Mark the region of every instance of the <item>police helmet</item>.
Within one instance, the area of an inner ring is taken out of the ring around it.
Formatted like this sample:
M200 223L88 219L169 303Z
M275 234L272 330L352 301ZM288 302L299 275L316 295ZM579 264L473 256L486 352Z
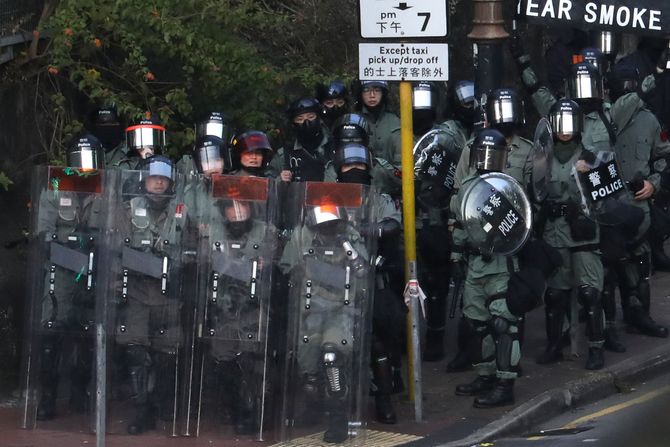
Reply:
M66 153L66 162L68 167L78 168L84 170L104 169L104 149L101 143L97 138L90 134L84 134L73 141L68 147Z
M554 135L568 135L573 137L580 136L583 130L583 116L580 106L574 101L567 99L563 99L556 102L552 107L549 113L549 119Z
M367 146L369 142L370 127L365 117L356 113L350 113L342 116L334 123L332 132L334 140L336 146L346 143L358 143L364 146Z
M481 131L475 138L470 149L470 166L481 172L502 172L506 165L509 152L507 142L503 134L498 130L489 128Z

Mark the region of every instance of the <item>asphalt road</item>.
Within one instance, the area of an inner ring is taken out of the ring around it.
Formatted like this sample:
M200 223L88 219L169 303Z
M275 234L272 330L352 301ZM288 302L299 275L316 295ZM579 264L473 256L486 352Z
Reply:
M521 437L503 439L480 444L481 447L535 446L540 447L570 447L582 444L593 446L622 447L638 446L643 447L666 447L670 446L670 374L638 385L627 393L615 395L593 404L562 415L545 423Z

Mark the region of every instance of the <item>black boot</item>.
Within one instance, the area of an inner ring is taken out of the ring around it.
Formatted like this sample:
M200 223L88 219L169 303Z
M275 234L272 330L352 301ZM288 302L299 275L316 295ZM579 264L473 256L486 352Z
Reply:
M256 401L248 380L241 380L238 387L238 393L234 407L234 414L235 432L239 435L251 435L255 430Z
M129 423L127 428L128 434L135 435L142 433L147 430L155 428L155 416L153 407L149 399L149 377L152 361L147 347L132 345L127 348L126 354L127 356L131 393L131 399L135 413Z
M41 353L41 363L40 376L41 396L36 416L37 421L46 421L54 418L56 411L56 403L58 391L59 376L58 372L61 343L60 339L50 337L43 342Z
M446 365L446 372L451 373L467 371L472 369L472 356L468 348L472 345L469 342L470 337L476 336L476 333L473 334L474 330L465 317L461 317L459 321L457 335L457 344L458 350L454 358Z
M436 330L428 329L426 335L426 342L423 354L423 361L430 362L436 362L442 360L444 357L444 330Z
M396 416L391 399L391 395L393 388L393 383L392 370L389 357L378 353L372 364L373 371L373 379L376 385L377 389L375 398L376 416L377 421L386 424L396 424Z
M632 306L629 310L630 314L630 323L627 329L628 331L633 333L638 332L649 336L661 338L668 338L668 329L665 327L657 324L644 309L638 306Z
M605 330L605 339L604 348L609 351L614 352L621 353L626 352L626 348L621 342L618 335L616 328L613 322L607 322Z
M492 390L495 386L497 380L495 375L483 376L478 375L473 381L467 384L461 384L456 386L455 394L461 396L474 396L479 394L485 392Z
M479 408L490 408L510 405L514 404L514 395L513 393L514 379L498 379L493 389L486 394L485 394L474 399L474 407Z
M328 422L328 427L323 436L324 442L331 443L340 443L344 441L348 438L348 421L343 409L333 407L329 413Z
M396 367L392 367L393 377L393 393L400 393L404 392L404 381L402 375L401 369Z
M563 346L562 340L563 334L563 325L569 301L569 291L554 289L549 289L545 296L545 316L547 343L545 351L536 358L536 364L550 364L563 360L562 350Z
M91 395L89 391L89 387L91 383L91 373L93 366L93 348L87 339L77 344L76 349L74 364L70 373L70 407L74 412L81 413L90 411L91 407Z
M587 361L585 367L588 370L598 370L604 368L604 349L597 347L590 347L588 351L588 356Z

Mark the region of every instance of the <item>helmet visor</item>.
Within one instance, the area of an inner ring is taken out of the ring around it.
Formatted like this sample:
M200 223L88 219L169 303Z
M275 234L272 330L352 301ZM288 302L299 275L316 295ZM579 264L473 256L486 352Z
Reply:
M464 107L468 107L473 106L475 101L475 97L474 84L468 83L462 83L455 87L455 92L456 98L460 105Z
M569 89L572 99L602 99L602 87L600 79L587 70L579 69L569 80Z
M227 137L227 130L222 121L204 121L206 122L201 122L196 125L196 138L203 138L207 136L215 136L222 139L222 140L226 141Z
M520 110L518 110L516 102L510 97L502 97L490 102L488 117L491 123L497 124L512 123L517 123L521 122L520 114Z
M582 117L580 113L577 113L573 110L561 110L551 114L550 119L551 124L554 134L558 134L574 136L581 134L583 126L582 121Z
M470 166L480 171L487 171L502 172L506 166L509 152L508 150L493 146L486 146L482 147L472 147Z
M174 181L173 175L173 171L172 166L164 161L160 160L156 160L149 163L148 170L149 177L154 176L162 176Z
M346 164L360 163L365 164L368 170L371 168L370 163L371 163L369 151L364 146L356 144L351 144L339 148L336 153L334 162L338 171Z
M67 154L67 163L68 167L75 167L84 170L95 170L104 168L104 157L100 151L92 148L80 148L76 151L72 151Z
M209 172L219 173L223 172L225 165L223 157L221 155L220 147L216 145L210 145L198 148L196 152L196 162L197 168L200 173Z
M154 125L138 125L127 128L126 131L126 141L129 148L136 150L143 148L148 148L152 149L156 152L160 151L164 148L166 143L165 134L165 127Z
M419 87L414 89L413 94L413 110L426 109L431 110L434 106L434 99L430 88L423 88Z

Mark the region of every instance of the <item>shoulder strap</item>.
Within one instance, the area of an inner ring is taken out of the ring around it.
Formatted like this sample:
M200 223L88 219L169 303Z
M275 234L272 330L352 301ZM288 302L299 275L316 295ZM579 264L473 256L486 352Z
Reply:
M616 133L617 133L616 126L611 120L609 112L604 110L601 107L598 111L599 116L601 120L604 124L606 128L609 135L610 142L612 146L616 145L617 138Z

